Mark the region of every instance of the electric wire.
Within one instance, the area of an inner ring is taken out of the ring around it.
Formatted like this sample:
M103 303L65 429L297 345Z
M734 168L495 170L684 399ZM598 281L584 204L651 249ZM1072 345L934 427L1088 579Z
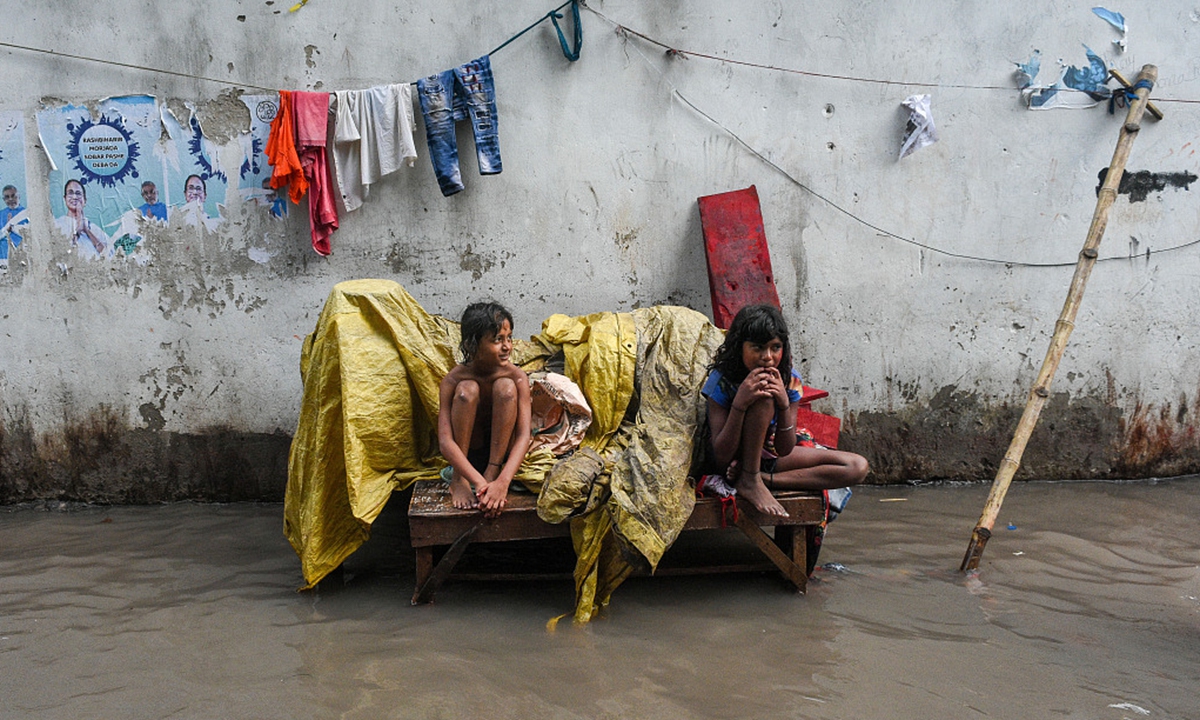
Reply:
M633 47L648 67L652 69L671 90L672 94L707 121L719 128L749 152L777 172L787 180L835 210L879 234L933 253L964 260L1015 267L1046 268L1075 267L1078 261L1044 262L1034 262L991 258L955 252L933 246L888 230L855 214L804 183L746 141L730 128L707 113L688 98L669 80L664 72L648 58L634 42ZM599 11L584 4L585 8L612 26L619 35L626 39L630 34L667 49L668 55L678 52L663 43L633 31L609 18ZM1095 262L1104 262L1120 260L1132 260L1157 254L1179 250L1200 244L1200 238L1176 246L1123 256L1118 255L1099 258ZM914 84L887 81L891 84L909 85Z

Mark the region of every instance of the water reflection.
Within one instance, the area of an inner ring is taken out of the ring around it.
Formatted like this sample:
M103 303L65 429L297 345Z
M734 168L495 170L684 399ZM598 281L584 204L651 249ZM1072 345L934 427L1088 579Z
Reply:
M863 488L830 531L821 559L845 570L819 570L806 597L792 595L771 575L633 578L620 589L602 618L583 628L546 629L547 620L572 609L571 580L448 583L431 606L411 607L413 568L400 502L389 506L366 546L347 563L343 584L301 594L298 562L283 538L280 505L205 505L0 511L0 717L245 717L562 718L801 717L808 718L1075 717L1197 717L1194 686L1200 671L1200 551L1192 524L1200 509L1194 478L1150 483L1017 484L1010 493L977 577L956 572L987 487ZM569 547L543 545L530 548L494 548L474 560L480 566L523 562L544 569L570 568ZM744 552L734 535L697 538L675 550L705 557Z

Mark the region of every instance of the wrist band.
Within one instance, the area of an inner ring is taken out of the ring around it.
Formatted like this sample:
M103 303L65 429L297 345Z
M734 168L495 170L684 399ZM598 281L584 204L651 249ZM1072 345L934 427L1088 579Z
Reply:
M491 466L495 466L502 467L504 463L496 462L489 462L488 465Z
M781 428L777 428L776 432L784 431L793 430L795 426L791 425L786 427Z

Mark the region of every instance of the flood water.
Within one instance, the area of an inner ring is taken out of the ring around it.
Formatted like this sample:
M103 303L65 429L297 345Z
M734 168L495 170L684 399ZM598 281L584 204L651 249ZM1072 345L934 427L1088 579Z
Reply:
M388 506L371 541L347 563L343 584L300 594L299 562L282 536L282 505L194 505L58 509L0 508L0 718L812 718L1076 718L1083 719L1200 718L1200 477L1136 483L1024 483L1011 488L976 578L956 571L987 493L987 486L866 487L856 492L845 514L832 524L807 596L793 595L769 574L633 578L618 590L603 617L582 628L563 622L551 633L546 621L572 609L573 589L569 578L513 582L450 581L429 606L412 607L413 565L400 501ZM678 554L743 552L735 531L681 541ZM496 567L514 560L501 552L475 561ZM554 555L563 548L534 545L521 553Z

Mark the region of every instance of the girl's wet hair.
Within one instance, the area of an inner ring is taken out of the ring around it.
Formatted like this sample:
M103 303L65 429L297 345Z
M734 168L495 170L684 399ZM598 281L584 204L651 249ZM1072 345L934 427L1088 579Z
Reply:
M710 368L720 371L723 376L736 385L741 383L750 372L744 365L742 353L743 343L747 341L764 345L776 337L783 342L783 354L777 368L786 385L792 374L792 356L787 325L779 309L771 305L762 304L745 306L738 312L726 334L724 341L717 351Z
M469 305L464 311L461 321L461 339L459 348L463 363L470 363L478 349L479 343L487 334L499 334L503 322L508 321L511 330L513 326L512 314L500 304L493 302L477 302Z

